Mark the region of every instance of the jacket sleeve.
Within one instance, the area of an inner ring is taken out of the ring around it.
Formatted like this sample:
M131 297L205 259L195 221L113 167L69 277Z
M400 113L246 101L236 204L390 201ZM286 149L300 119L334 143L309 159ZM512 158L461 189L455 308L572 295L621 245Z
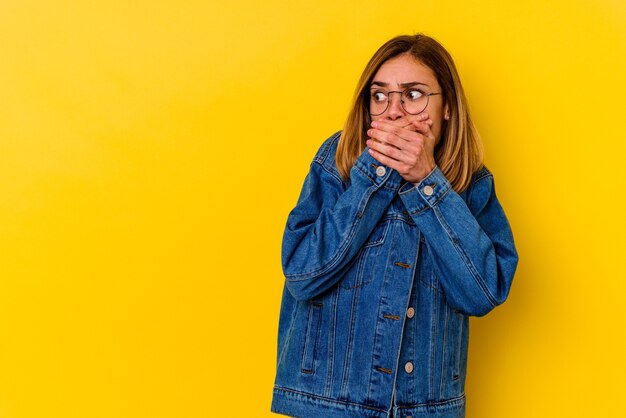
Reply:
M399 192L405 206L423 234L432 253L438 274L438 278L449 304L467 315L482 316L504 301L508 296L518 260L511 230L503 209L497 199L492 175L485 169L474 182L469 192L468 203L452 189L450 184L439 168L435 167L433 171L417 185L405 184Z
M367 148L357 160L350 173L350 185L346 188L337 174L330 171L319 161L314 160L305 181L296 206L289 214L282 242L282 265L288 290L298 300L308 300L320 294L337 283L385 212L397 193L402 179L396 171L383 166L368 154ZM327 158L333 158L332 154Z

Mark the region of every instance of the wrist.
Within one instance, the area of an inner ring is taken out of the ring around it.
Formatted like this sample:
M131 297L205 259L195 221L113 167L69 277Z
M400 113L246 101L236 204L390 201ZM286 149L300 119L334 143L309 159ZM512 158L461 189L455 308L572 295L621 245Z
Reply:
M423 173L419 173L421 174L416 180L411 182L416 186L418 186L423 180L431 175L436 170L437 166L435 163L432 163Z

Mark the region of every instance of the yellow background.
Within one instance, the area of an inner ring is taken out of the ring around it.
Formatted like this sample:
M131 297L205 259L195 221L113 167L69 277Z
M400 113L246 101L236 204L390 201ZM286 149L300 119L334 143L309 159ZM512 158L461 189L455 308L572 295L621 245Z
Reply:
M280 244L285 218L295 202L310 161L321 142L341 127L359 74L377 47L394 35L422 31L438 38L454 56L486 149L486 163L495 174L498 194L513 227L521 259L509 301L488 316L472 320L467 389L469 418L536 417L624 417L626 285L624 245L626 116L626 3L622 0L531 0L513 3L490 1L185 1L1 1L0 6L0 418L66 417L268 417L275 366L277 321L282 287Z

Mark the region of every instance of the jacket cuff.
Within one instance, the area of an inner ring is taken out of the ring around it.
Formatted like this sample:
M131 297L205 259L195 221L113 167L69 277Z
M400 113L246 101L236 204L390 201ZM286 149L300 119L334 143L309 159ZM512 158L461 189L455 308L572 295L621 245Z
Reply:
M405 205L410 214L414 214L430 207L435 207L451 188L451 185L437 165L423 180L416 184L407 183L400 189L399 193L402 198Z
M371 156L368 151L370 147L366 147L363 152L356 161L351 171L351 176L360 175L365 177L370 180L373 184L379 187L383 187L395 190L399 189L403 181L403 179L396 170L390 168L384 165Z

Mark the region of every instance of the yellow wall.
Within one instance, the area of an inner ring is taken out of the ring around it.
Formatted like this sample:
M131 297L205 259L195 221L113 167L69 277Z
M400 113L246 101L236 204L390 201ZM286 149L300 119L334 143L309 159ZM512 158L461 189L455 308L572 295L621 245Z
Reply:
M455 56L487 152L486 161L496 177L499 195L513 226L521 259L510 300L485 318L473 319L467 389L469 418L588 417L624 417L626 285L624 246L626 116L626 3L622 0L528 0L514 4L492 1L208 1L1 1L0 6L0 418L79 417L268 417L274 373L276 331L281 292L280 241L286 216L294 204L311 157L323 139L341 127L359 73L377 47L395 34L423 31L438 38Z

